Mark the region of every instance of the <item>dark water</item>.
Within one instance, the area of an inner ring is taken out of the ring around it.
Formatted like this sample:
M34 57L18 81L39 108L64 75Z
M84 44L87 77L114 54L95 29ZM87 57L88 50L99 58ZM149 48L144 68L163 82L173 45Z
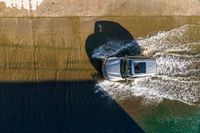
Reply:
M101 92L96 92L95 85L96 83L93 81L71 81L63 82L65 81L56 82L42 82L36 83L32 82L10 83L0 83L0 125L2 133L49 133L113 133L117 132L124 133L143 132L141 128L137 124L112 98L106 97L104 96L105 94Z

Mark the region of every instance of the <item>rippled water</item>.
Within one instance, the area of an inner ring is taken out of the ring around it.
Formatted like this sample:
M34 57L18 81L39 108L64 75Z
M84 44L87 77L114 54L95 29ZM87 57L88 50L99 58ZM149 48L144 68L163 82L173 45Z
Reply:
M126 49L130 49L131 46L134 47L134 44L137 42L142 49L142 55L146 56L150 56L155 58L157 63L157 74L154 76L135 79L133 82L125 83L120 82L100 81L97 85L101 89L106 90L112 96L118 99L124 99L128 97L135 96L139 96L144 98L144 103L153 104L162 102L165 99L176 100L192 105L199 103L200 93L200 36L200 26L198 25L187 24L177 28L167 31L161 31L154 35L143 38L140 38L135 42L130 43L123 45L116 47L116 42L110 42L108 46L103 46L95 50L93 56L97 58L99 56L100 58L107 57L120 51Z

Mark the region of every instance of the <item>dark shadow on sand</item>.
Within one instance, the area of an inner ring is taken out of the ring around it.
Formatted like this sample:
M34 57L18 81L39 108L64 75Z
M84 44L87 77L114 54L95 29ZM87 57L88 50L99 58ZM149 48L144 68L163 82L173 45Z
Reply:
M97 71L97 72L101 73L102 60L98 58L94 58L92 57L94 50L104 45L108 45L109 42L120 42L121 45L124 45L128 43L134 42L134 43L133 47L129 47L120 52L113 55L111 56L115 56L119 57L127 55L137 55L141 53L141 50L139 46L133 37L129 32L129 31L119 24L115 22L109 21L97 21L95 24L94 33L88 36L87 41L86 39L85 47L87 55L90 60L90 61L93 66ZM113 47L115 47L114 44Z
M2 133L138 133L143 132L142 130L116 102L107 96L104 96L106 92L98 91L98 87L95 87L96 81L61 81L57 82L53 81L47 81L45 82L30 82L8 83L0 83L0 129Z

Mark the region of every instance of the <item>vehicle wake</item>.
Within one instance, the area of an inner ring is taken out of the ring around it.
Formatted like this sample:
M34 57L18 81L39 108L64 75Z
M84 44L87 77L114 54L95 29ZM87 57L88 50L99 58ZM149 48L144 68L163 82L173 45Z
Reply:
M142 55L146 56L150 56L155 58L157 63L157 75L151 77L137 78L134 81L126 83L118 82L113 82L105 80L98 82L97 87L101 90L107 91L109 95L113 97L118 100L126 99L126 98L134 96L142 97L144 99L144 103L148 103L152 104L161 102L165 99L173 100L177 100L189 104L197 104L200 99L200 53L200 25L186 25L167 31L159 32L152 36L138 39L137 41L138 45L142 48ZM131 50L133 53L137 49L134 46L134 42L124 45L116 44L116 42L109 42L109 47L101 47L95 50L93 54L93 58L104 58L112 56L116 54L121 51Z

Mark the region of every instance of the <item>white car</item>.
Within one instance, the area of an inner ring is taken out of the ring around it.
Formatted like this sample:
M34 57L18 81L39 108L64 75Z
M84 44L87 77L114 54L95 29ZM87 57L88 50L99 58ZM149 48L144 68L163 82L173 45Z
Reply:
M111 81L132 80L136 77L150 76L155 74L156 72L157 66L156 68L156 63L155 59L141 56L127 56L125 57L111 57L104 59L102 66L102 70L103 76L107 79Z

